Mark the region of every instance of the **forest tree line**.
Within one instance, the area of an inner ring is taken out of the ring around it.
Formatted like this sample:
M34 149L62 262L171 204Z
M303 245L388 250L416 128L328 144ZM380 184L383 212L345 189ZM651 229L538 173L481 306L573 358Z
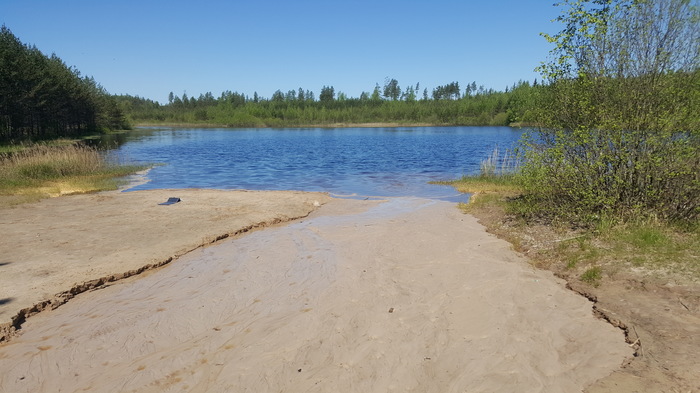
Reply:
M7 27L3 26L0 29L0 142L7 142L77 136L109 129L121 129L129 126L126 119L115 98L108 94L93 78L81 76L79 70L68 66L56 55L47 56L34 46L23 44Z
M503 91L488 89L473 82L461 87L458 82L452 82L429 90L418 83L402 87L397 80L387 78L382 87L377 83L371 91L364 92L358 97L350 97L331 86L323 86L318 93L307 89L277 90L269 97L261 97L255 92L252 97L235 91L227 90L216 97L210 92L194 97L170 93L166 104L144 98L127 95L111 95L91 77L82 76L76 68L67 66L57 55L46 56L35 46L23 43L7 27L3 26L0 32L0 143L78 136L102 132L106 130L126 129L139 124L201 124L240 127L268 127L374 123L422 124L441 125L506 125L516 122L528 122L533 89L529 82L519 82Z
M402 88L397 79L386 79L383 86L376 84L372 92L364 92L358 97L348 97L344 92L337 92L333 86L323 86L317 96L313 91L301 88L284 91L277 89L270 98L260 96L256 93L251 97L242 93L226 90L216 97L210 92L190 97L185 93L180 96L170 92L167 104L162 105L156 101L127 95L117 97L123 110L134 124L207 124L237 127L262 127L378 123L449 125L505 125L530 121L528 114L534 102L534 90L529 82L521 81L502 91L487 89L472 82L462 89L457 81L431 89L421 88L419 83Z

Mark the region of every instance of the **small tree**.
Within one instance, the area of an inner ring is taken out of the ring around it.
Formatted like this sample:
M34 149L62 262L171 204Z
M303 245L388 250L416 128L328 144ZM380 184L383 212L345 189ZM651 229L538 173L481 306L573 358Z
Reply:
M381 100L380 91L380 86L376 83L370 98L372 102L377 102Z
M319 95L319 101L324 102L322 103L332 102L335 98L335 92L333 87L331 86L323 86Z
M276 102L283 102L285 99L284 92L283 94L281 90L276 90L273 94L271 100L271 101Z
M291 102L297 101L297 91L295 90L289 90L286 94L285 96L285 100Z
M398 100L401 94L401 89L396 79L392 79L390 80L387 78L384 85L383 96L388 99L394 100L394 101Z

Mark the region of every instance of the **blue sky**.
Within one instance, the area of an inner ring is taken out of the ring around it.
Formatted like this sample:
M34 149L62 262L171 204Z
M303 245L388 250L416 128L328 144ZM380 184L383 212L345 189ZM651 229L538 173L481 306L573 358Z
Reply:
M552 46L539 36L540 32L554 33L560 28L552 21L561 11L549 0L461 0L400 1L370 0L343 1L297 0L198 1L124 0L0 0L0 23L6 25L22 42L35 45L47 55L55 53L67 64L94 78L111 93L136 95L167 103L168 92L193 96L210 91L217 97L225 90L270 97L275 90L312 90L318 96L322 86L327 85L352 97L371 91L377 82L382 86L386 77L397 79L402 88L419 82L422 90L457 81L462 88L471 82L501 91L519 80L532 80L539 76L532 70L546 58Z

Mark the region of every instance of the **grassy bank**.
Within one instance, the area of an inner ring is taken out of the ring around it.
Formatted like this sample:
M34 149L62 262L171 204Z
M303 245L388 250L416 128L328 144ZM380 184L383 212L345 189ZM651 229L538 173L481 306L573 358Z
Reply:
M44 198L68 194L95 192L116 189L123 183L123 177L146 168L142 166L128 165L110 161L100 152L93 148L72 144L60 144L44 145L36 145L15 147L0 154L0 205L9 205L34 201Z
M546 268L565 278L582 282L593 286L604 285L607 280L613 280L631 274L653 280L693 282L700 281L700 230L699 226L680 226L660 220L646 217L635 220L601 220L595 226L577 227L569 223L530 219L535 216L529 209L537 208L523 202L523 190L516 175L508 176L482 176L464 177L449 183L460 191L474 194L470 203L460 205L464 211L474 215L492 232L512 243L517 250L526 253L537 266Z

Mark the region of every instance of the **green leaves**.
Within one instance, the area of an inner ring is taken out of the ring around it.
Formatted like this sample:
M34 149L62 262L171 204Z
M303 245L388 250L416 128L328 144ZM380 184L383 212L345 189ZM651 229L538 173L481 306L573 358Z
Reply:
M563 219L583 225L594 225L598 219L614 217L621 221L642 217L656 217L671 221L693 222L700 218L700 140L690 133L672 132L619 131L578 129L574 130L542 130L529 136L526 142L525 162L519 177L530 204L540 205L538 216Z
M561 15L555 20L564 24L564 29L555 35L541 34L545 39L555 45L550 54L550 59L537 69L547 80L552 81L586 75L590 77L637 77L649 75L660 75L675 71L692 71L698 68L700 60L700 11L696 2L687 0L579 0L573 1L567 0L556 5L564 8Z
M401 89L396 79L392 79L386 78L383 91L383 96L388 99L390 99L394 101L398 100L401 94Z
M612 218L623 221L640 216L655 217L671 221L696 222L700 216L700 24L696 24L700 11L695 3L687 0L658 0L636 1L614 0L567 0L557 5L567 7L557 20L564 24L564 29L556 35L543 37L555 45L550 59L538 69L549 82L541 91L539 110L532 112L542 129L526 140L526 158L521 177L528 203L539 206L540 216L558 217L585 225Z
M331 86L323 86L320 93L319 98L320 101L325 103L333 101L335 98L335 91L333 87Z
M358 98L349 97L341 92L336 93L333 87L323 86L318 100L314 99L313 92L299 88L294 95L291 90L284 94L282 90L277 90L270 99L260 98L250 98L240 93L225 90L217 100L209 93L195 97L187 98L187 103L172 93L172 102L166 105L138 97L118 96L114 98L127 114L131 121L143 124L164 123L196 123L200 122L231 126L285 126L318 125L341 123L403 123L410 124L421 123L441 125L507 125L513 121L526 122L532 120L532 110L537 103L532 98L536 90L526 82L521 82L505 93L471 83L465 96L460 97L459 84L454 82L441 87L446 89L440 100L430 100L426 88L422 100L415 97L420 85L409 85L397 100L383 100L380 93L381 87L376 85L373 93L364 93Z

